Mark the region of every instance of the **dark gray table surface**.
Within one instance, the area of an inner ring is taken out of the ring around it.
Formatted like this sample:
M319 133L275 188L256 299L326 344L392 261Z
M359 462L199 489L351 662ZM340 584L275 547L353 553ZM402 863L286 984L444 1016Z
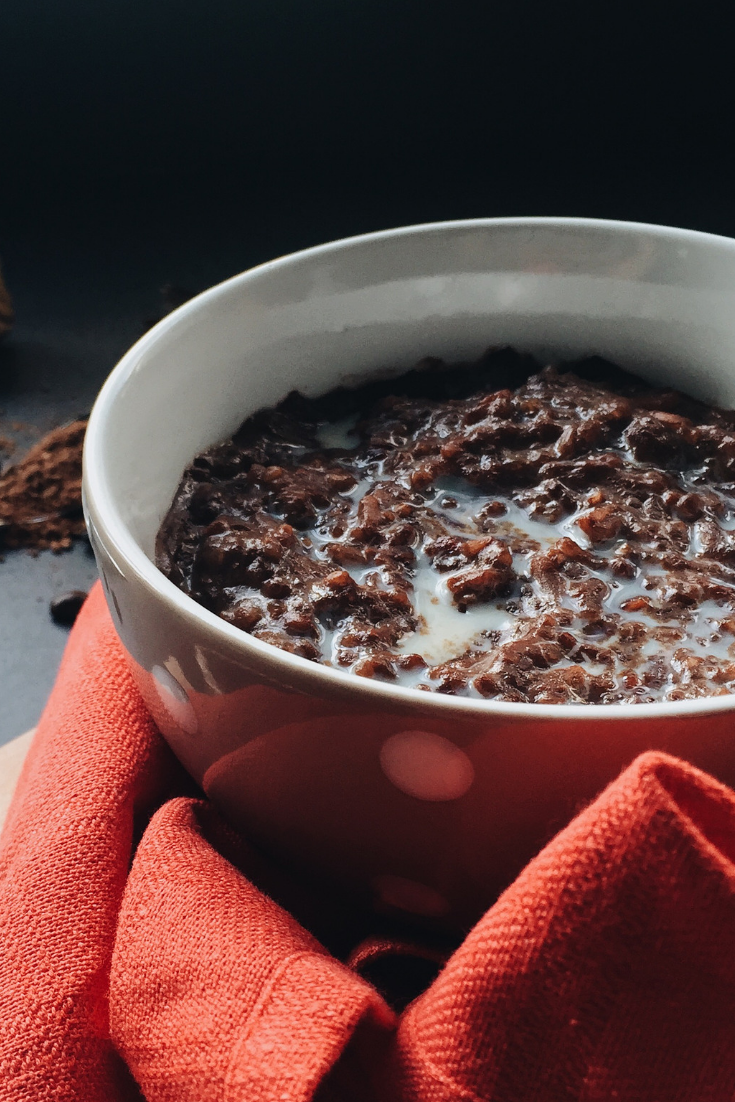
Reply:
M0 432L15 439L17 456L46 431L88 411L104 377L133 337L132 320L109 319L89 325L73 314L64 318L57 307L46 312L43 303L21 293L13 295L20 320L0 351ZM89 589L96 577L95 563L85 544L79 543L71 552L57 555L47 551L33 557L25 551L5 552L0 572L0 745L36 723L54 680L69 631L51 622L48 600L69 589ZM11 429L20 422L24 428Z
M123 353L146 328L146 322L160 311L162 278L154 262L143 266L144 274L129 264L127 274L99 253L74 258L62 250L56 259L33 257L31 249L25 261L4 265L18 319L11 335L0 344L0 434L16 439L15 459L46 431L88 412L105 377ZM5 551L0 574L0 745L36 724L52 686L69 630L52 623L48 603L53 596L71 589L89 589L96 577L95 563L86 543L77 543L69 553L43 552L35 557L24 551ZM199 286L228 272L201 264Z
M307 231L281 230L286 236L274 240L211 226L173 242L109 229L101 241L80 240L59 231L50 237L27 230L22 238L7 236L0 257L17 318L11 334L0 342L0 434L14 438L17 446L12 462L48 430L89 412L102 383L122 355L167 308L162 288L172 284L193 294L275 254L310 243ZM43 552L34 558L25 551L5 551L0 569L0 746L36 724L52 687L69 631L51 622L49 599L70 589L89 589L96 577L95 564L86 544L80 542L68 553Z

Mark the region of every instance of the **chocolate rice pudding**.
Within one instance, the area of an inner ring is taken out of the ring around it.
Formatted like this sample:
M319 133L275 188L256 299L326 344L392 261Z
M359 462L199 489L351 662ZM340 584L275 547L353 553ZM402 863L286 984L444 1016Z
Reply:
M156 564L179 588L232 625L291 653L350 672L428 691L539 704L655 702L735 692L735 414L708 406L669 389L654 388L600 359L541 368L532 358L506 349L488 353L474 364L452 365L429 359L404 376L310 399L293 392L278 406L248 418L232 439L197 456L186 470L158 536Z

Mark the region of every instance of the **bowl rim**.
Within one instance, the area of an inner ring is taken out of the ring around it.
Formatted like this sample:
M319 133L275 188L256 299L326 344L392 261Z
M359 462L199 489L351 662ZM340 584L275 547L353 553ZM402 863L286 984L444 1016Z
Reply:
M588 218L544 216L522 216L452 220L416 224L346 237L283 255L255 266L211 286L167 315L134 343L113 368L95 400L88 423L83 452L83 492L86 516L93 517L95 528L106 552L124 565L123 575L129 574L191 624L213 634L234 649L270 665L283 667L286 682L289 674L298 681L300 690L322 696L354 694L377 706L398 705L407 710L436 711L437 718L462 715L487 720L497 716L515 720L580 721L598 720L604 722L634 719L680 718L735 710L735 693L689 700L636 704L573 704L557 705L508 702L427 692L353 674L299 657L248 635L204 608L176 587L144 553L120 515L104 474L106 425L117 396L160 339L235 288L244 288L263 274L306 261L384 240L445 232L508 227L600 230L663 238L684 244L702 244L735 254L735 239L699 231L641 222Z

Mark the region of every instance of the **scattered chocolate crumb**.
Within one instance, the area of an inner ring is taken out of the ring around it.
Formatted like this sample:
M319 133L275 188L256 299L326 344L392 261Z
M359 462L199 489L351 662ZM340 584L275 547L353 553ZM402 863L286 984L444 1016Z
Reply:
M22 460L6 469L0 477L0 545L7 549L26 548L33 553L48 548L57 553L69 549L74 539L84 537L85 531L81 500L82 452L86 420L77 420L45 435Z
M6 455L8 456L12 454L15 448L15 444L13 440L7 437L0 436L0 455Z
M71 626L74 622L86 599L87 593L81 590L73 590L59 595L51 600L49 604L49 611L54 622L62 626Z

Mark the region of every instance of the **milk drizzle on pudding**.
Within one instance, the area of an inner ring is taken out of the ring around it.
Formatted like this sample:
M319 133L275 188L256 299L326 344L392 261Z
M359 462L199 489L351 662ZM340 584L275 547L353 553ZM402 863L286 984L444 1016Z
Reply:
M460 612L446 584L452 575L438 575L422 548L416 548L416 562L412 572L412 599L418 623L416 629L402 635L395 650L400 654L420 654L428 668L398 671L397 683L413 686L430 683L429 668L461 656L471 647L486 648L490 639L505 642L522 637L528 622L536 619L545 606L545 594L529 571L533 552L554 546L564 534L584 548L593 548L590 540L576 523L583 510L579 509L557 524L534 520L510 498L497 497L507 511L485 531L499 537L513 550L513 569L525 591L518 611L506 608L509 600L516 604L520 592L509 593L507 600L471 606ZM633 598L650 599L650 578L656 575L657 563L643 561L632 578L609 578L605 571L590 569L589 576L599 578L607 588L602 608L622 622L642 623L653 635L639 647L639 667L658 657L670 662L675 652L685 648L693 653L728 661L735 657L735 635L720 629L729 609L708 600L692 612L682 625L677 617L654 619L639 609L631 611L623 607ZM488 497L456 480L446 479L426 501L426 508L445 520L451 531L470 536L481 534L474 517ZM320 640L323 662L338 664L334 646L339 632L325 630ZM560 603L575 615L568 629L573 633L582 633L587 623L578 616L574 596L564 595ZM329 541L318 525L304 532L319 559L321 546ZM363 584L369 575L381 576L372 566L346 567L356 583ZM362 479L348 496L354 501L354 514L362 497L374 484L372 479ZM621 676L631 667L613 650L613 672ZM616 545L596 549L598 558L609 559L616 549ZM587 660L586 667L590 672L603 673L607 666ZM699 542L694 528L688 553L696 557ZM574 658L566 657L556 663L557 668L576 665ZM730 523L735 522L735 514L724 502ZM340 446L347 448L349 443L340 431ZM731 608L735 610L735 588L733 584ZM663 626L663 644L655 635Z
M487 379L478 386L478 366L470 366L464 394L459 375L434 362L424 376L414 371L403 395L400 381L312 401L297 396L248 420L234 439L199 456L187 471L158 537L158 563L176 584L233 624L272 644L358 675L387 678L401 685L472 696L544 703L606 703L680 699L735 691L735 417L670 391L655 390L599 360L571 366L588 380L566 370L548 369L533 376L531 359L505 351L481 360ZM497 366L517 380L515 388L492 386Z

